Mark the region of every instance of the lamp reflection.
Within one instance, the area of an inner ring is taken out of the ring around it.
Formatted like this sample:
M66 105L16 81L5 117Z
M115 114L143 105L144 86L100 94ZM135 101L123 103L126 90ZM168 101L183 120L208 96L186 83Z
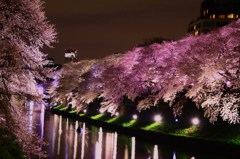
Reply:
M158 159L159 158L158 153L158 147L159 146L155 145L154 146L153 159Z
M124 159L128 159L128 147L129 146L125 145L124 155Z
M68 158L69 144L69 130L68 132L69 128L69 120L67 117L66 126L65 140L65 158Z
M66 130L70 129L69 128L69 121L67 117L66 126Z
M78 140L77 139L78 135L77 131L78 125L78 121L75 122L75 126L74 133L75 131L74 136L74 146L73 159L76 159L77 151L77 146Z
M81 151L81 159L85 158L84 157L84 156L85 150L84 152L85 148L85 137L86 133L85 135L86 130L85 132L86 127L84 122L83 124L82 133L82 138Z
M45 111L45 107L42 103L41 108L40 121L41 133L40 135L41 137L42 140L44 136L44 123Z
M135 137L132 137L132 142L131 155L131 159L135 159L135 144L136 140L135 142Z
M106 143L105 146L105 156L103 157L108 158L113 158L113 154L114 142L114 138L113 133L106 133L105 142Z
M176 159L176 152L173 152L173 159Z
M96 141L95 150L95 159L101 159L102 157L102 140L103 134L101 126L98 133L99 134L98 139L97 143Z
M115 159L117 158L117 141L118 135L115 131L115 133L106 133L105 142L106 143L105 146L105 154L104 158L108 158Z
M55 148L55 143L56 137L58 132L57 129L59 118L59 116L55 114L54 113L53 119L53 123L55 124L53 124L52 139L52 143L53 147L52 148L52 152L54 152Z
M59 156L60 152L61 139L62 129L62 116L60 116L59 127L58 133L59 132L58 136L59 134L58 139L58 149L57 153Z
M114 146L113 155L113 159L116 159L117 157L117 141L118 135L116 131L114 134Z

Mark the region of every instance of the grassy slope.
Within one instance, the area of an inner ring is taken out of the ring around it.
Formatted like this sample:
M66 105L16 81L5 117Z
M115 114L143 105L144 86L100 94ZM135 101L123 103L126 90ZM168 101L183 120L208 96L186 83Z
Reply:
M190 138L201 138L205 140L212 140L219 141L224 143L228 143L240 146L240 126L236 125L229 125L225 124L221 125L214 125L207 123L203 123L198 126L194 126L184 127L178 125L180 124L176 123L156 122L148 123L150 122L139 122L138 120L134 120L127 118L124 116L111 116L107 114L97 114L93 116L89 116L86 114L79 114L79 116L85 116L90 118L94 120L98 120L107 123L117 125L121 126L119 127L130 128L139 129L152 132L159 132L163 134L166 134L176 136L182 136ZM53 109L63 112L67 111L66 107L55 106ZM66 113L77 114L76 111L70 111Z

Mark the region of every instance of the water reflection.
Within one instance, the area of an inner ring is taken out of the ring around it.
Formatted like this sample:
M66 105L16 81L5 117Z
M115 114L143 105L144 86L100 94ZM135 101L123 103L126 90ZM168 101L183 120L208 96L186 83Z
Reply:
M199 154L195 152L191 152L182 150L178 150L175 148L168 147L164 145L158 145L146 142L134 137L129 137L125 135L120 134L116 132L112 132L84 123L65 118L61 116L51 114L43 108L36 111L34 109L32 116L32 120L38 123L39 127L35 130L40 133L38 134L42 137L49 143L49 147L44 148L49 154L48 159L106 159L177 159L214 159L212 158L224 159L227 157L223 156L219 156L216 154ZM77 132L77 128L79 131Z
M58 146L57 153L59 156L60 152L61 138L62 132L62 116L60 116L59 128L58 133Z
M77 131L75 131L74 136L74 148L73 159L76 159L77 151L78 139L78 135ZM78 121L76 121L75 126L75 130L77 130L78 126Z
M101 159L102 157L102 142L103 134L101 126L100 129L98 133L98 140L95 145L95 159Z
M85 158L84 157L84 155L85 151L84 153L85 149L85 137L86 129L85 131L86 127L84 122L83 124L83 127L81 131L82 135L82 139L81 148L81 159Z
M173 159L176 159L176 152L173 152Z
M45 107L42 103L41 105L41 109L40 116L40 121L41 133L40 136L42 140L44 136L44 125L45 111Z
M113 155L113 159L116 159L117 157L117 141L118 135L116 131L114 134L114 146Z
M155 145L154 146L153 159L158 159L158 147L159 146Z
M132 141L131 154L131 159L135 159L135 137L132 137Z

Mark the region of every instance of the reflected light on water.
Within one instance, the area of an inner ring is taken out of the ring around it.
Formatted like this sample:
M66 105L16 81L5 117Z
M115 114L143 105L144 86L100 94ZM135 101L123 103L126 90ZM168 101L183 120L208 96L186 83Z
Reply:
M96 142L95 147L95 159L101 159L101 155L100 146L99 142Z
M66 130L70 129L69 128L69 119L67 117L66 126Z
M96 141L95 150L95 159L101 159L102 157L102 140L103 136L102 127L100 127L98 134L99 134L98 139L97 143Z
M45 107L42 103L41 108L40 121L41 133L40 135L41 137L42 140L44 136L44 123L45 111Z
M62 132L62 116L60 116L59 127L59 134L63 133Z
M59 119L59 116L55 114L53 116L53 120L54 126L53 124L52 138L52 142L53 148L52 146L52 151L53 153L55 148L56 134L58 133L57 128L58 123Z
M65 144L64 142L65 146L65 159L69 158L68 157L69 151L72 149L69 149L69 143L71 135L71 132L68 130L70 130L72 125L69 126L69 121L67 117L66 129L65 134Z
M135 143L136 145L135 137L132 137L132 142L131 155L131 159L135 159Z
M155 145L154 146L153 159L159 159L158 152L158 147L159 146Z
M173 159L176 159L176 152L173 152Z
M62 129L62 116L60 116L59 127L58 133L59 132L58 136L59 134L58 139L58 149L57 153L59 156L60 152L61 139Z
M118 135L116 131L114 134L114 146L113 155L113 159L116 159L117 157L117 141Z
M129 146L125 145L124 155L124 159L128 159L128 147Z
M86 133L85 135L86 130L85 132L86 127L84 122L83 124L82 133L82 138L81 151L81 159L85 158L84 157L84 156L85 150L84 152L85 148L85 137Z
M115 159L117 158L117 140L118 136L116 132L114 133L106 133L105 142L105 154L104 158Z
M65 150L66 154L65 152L65 158L68 158L68 152L67 154L69 147L69 138L68 125L68 119L67 117L66 131L66 136L65 134L66 137L65 142L66 148L65 146Z
M103 157L108 158L112 158L113 156L114 142L114 137L113 133L106 133L105 142L106 143L105 146L105 156Z
M44 110L39 106L40 109L33 111L33 122L37 124L36 132L40 136L43 125L44 124L44 139L49 143L49 147L42 147L49 155L49 159L75 159L73 158L82 159L102 159L145 159L175 159L180 158L193 159L197 158L210 159L214 158L221 159L226 159L226 156L222 156L217 154L213 154L210 156L207 154L199 154L202 156L192 156L195 155L200 155L194 151L193 152L188 149L188 153L180 150L176 151L175 147L168 147L167 145L155 144L145 141L137 140L137 138L133 137L126 136L120 133L105 131L101 128L96 127L89 124L82 123L56 115L52 114L45 109L45 119L44 123L42 121ZM76 134L76 130L77 126L81 126L80 133ZM29 108L29 102L28 105Z
M78 137L77 139L78 135L77 131L78 125L78 121L75 122L75 126L74 133L75 131L74 136L74 148L73 159L76 159L77 151L77 147L78 139L77 141Z

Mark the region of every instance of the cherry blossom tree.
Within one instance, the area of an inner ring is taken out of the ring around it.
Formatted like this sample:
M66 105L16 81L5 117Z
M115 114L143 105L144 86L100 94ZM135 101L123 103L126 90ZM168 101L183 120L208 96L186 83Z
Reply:
M124 53L116 59L113 55L110 61L103 59L97 60L93 64L80 68L88 70L86 74L80 78L81 79L82 89L77 89L77 92L84 91L84 93L79 93L78 99L84 98L88 103L99 96L103 99L101 110L114 113L118 108L123 106L122 103L125 98L137 103L136 109L140 111L155 106L162 106L158 104L163 101L169 104L172 109L174 116L181 115L184 107L189 100L193 101L198 109L203 109L204 115L212 123L216 122L219 116L225 121L234 124L239 122L239 95L240 91L239 86L239 77L240 69L239 65L240 57L240 28L239 30L240 19L216 31L198 36L189 35L177 41L171 41L160 43L154 43L147 46L137 47ZM101 69L100 73L95 76L96 66ZM74 73L75 69L71 71L66 71ZM91 93L91 97L86 95ZM93 92L96 95L92 96ZM95 69L88 69L94 67Z
M38 155L42 156L45 154L40 150L41 142L33 132L28 131L28 123L26 114L26 107L23 106L30 100L41 101L42 96L42 92L38 90L36 79L43 80L44 70L43 68L45 56L41 51L45 45L46 46L50 47L52 43L56 41L56 35L54 27L47 21L43 8L43 2L40 0L0 0L0 76L1 74L0 83L0 112L1 118L0 127L6 129L14 135L24 150L26 157L29 158L33 155Z
M59 84L52 88L53 90L51 94L56 103L61 103L64 105L71 104L73 108L77 109L79 111L84 109L94 100L100 98L103 93L103 88L105 88L106 83L102 77L103 72L107 69L112 67L118 60L122 56L119 54L115 54L100 60L83 60L79 62L65 64L62 69L60 75L59 80Z

